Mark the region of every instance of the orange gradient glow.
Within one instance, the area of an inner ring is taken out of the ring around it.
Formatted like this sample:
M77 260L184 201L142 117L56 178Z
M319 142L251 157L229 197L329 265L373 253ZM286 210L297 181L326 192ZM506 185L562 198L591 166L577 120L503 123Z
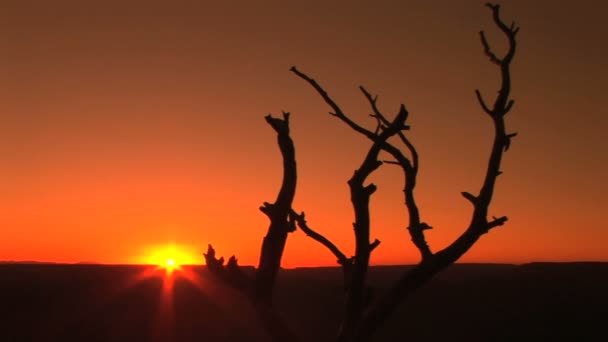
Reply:
M336 1L272 1L262 8L255 1L216 2L46 1L12 1L0 11L0 233L0 261L32 261L71 263L148 264L167 269L204 263L203 253L210 242L225 260L234 254L242 265L256 265L269 222L258 206L275 199L281 183L282 163L274 132L263 119L267 113L291 112L290 131L295 144L299 178L293 210L306 212L308 224L336 244L347 255L354 254L353 211L346 182L361 163L371 143L328 114L329 107L309 86L288 71L294 64L318 81L354 122L373 130L376 124L358 85L379 96L378 108L391 118L403 102L409 110L409 135L421 158L415 194L423 221L434 227L425 234L434 252L446 247L465 230L471 218L471 205L459 194L480 191L494 129L475 98L475 88L489 98L498 90L498 71L484 54L477 32L484 29L498 52L506 44L482 2L381 1L355 1L347 7ZM460 261L469 262L524 263L534 261L608 261L608 231L603 213L608 206L608 156L605 135L608 119L603 99L608 78L607 67L608 44L587 44L606 40L608 26L603 25L606 1L588 7L575 2L558 6L553 0L505 2L502 14L522 27L512 75L514 106L507 119L508 131L519 133L506 154L488 216L508 216L508 223L487 233ZM407 232L408 219L403 197L403 176L398 168L384 165L369 179L379 187L371 200L371 238L383 241L372 253L371 264L412 264L420 260ZM337 266L334 255L298 230L288 236L282 266Z

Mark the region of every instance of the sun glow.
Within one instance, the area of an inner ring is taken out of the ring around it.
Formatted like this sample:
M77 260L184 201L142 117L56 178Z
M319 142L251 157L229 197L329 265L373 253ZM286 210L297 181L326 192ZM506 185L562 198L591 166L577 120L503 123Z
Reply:
M148 264L157 265L168 270L172 270L184 265L189 265L201 263L201 259L197 261L193 256L195 253L190 251L185 247L172 244L171 245L156 247L150 249L144 262Z

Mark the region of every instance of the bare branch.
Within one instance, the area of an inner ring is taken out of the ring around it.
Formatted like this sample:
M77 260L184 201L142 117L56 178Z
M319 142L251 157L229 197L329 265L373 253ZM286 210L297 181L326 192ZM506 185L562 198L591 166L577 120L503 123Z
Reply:
M399 136L402 141L406 146L410 152L412 157L412 166L416 173L417 172L419 167L419 158L417 150L407 137L401 132L398 132Z
M510 63L515 53L517 43L515 38L519 29L513 22L510 28L500 19L500 6L489 3L485 5L492 10L493 19L498 28L504 33L508 40L509 45L508 50L500 64L502 80L501 91L498 96L495 103L493 112L504 116L508 110L506 110L508 99L508 94L510 90L510 70L509 72Z
M288 233L294 230L294 223L288 218L295 194L297 178L297 170L294 144L290 136L289 123L289 112L283 112L283 118L274 118L270 114L265 117L266 121L277 132L277 142L281 152L283 163L283 177L281 187L274 203L266 203L259 209L269 217L270 223L267 233L263 240L258 267L255 280L255 299L265 303L270 306L272 301L272 293L281 261Z
M519 27L516 27L514 20L509 27L501 20L500 15L500 5L487 3L486 6L490 8L492 11L494 21L501 31L506 34L510 41L510 45L513 46L512 41L514 41L516 35L519 31ZM509 57L509 59L512 57L513 53L509 52L505 58Z
M292 208L290 215L295 221L300 229L308 236L314 240L320 243L332 252L337 259L338 264L344 265L348 262L348 258L340 250L337 246L328 239L319 233L310 228L307 223L305 219L305 213L297 214Z
M415 227L419 226L419 216L417 207L414 200L413 191L417 168L418 157L417 152L413 145L404 136L401 131L410 128L405 123L408 113L404 106L402 105L394 120L390 123L379 110L376 104L377 97L373 97L364 87L359 87L370 103L376 119L380 119L386 127L382 133L378 132L375 134L361 127L348 118L336 103L332 100L324 89L313 79L307 75L292 67L291 71L301 78L308 82L322 97L335 112L339 118L356 131L365 135L375 143L370 152L377 149L375 146L385 150L394 156L405 171L407 184L406 189L406 204L410 213L410 226ZM400 150L387 142L387 139L396 134L398 134L411 152L415 163L413 167L407 158L402 154ZM431 254L430 250L425 240L422 230L412 229L410 233L415 244L420 250L423 257L427 256ZM368 174L370 163L365 167L363 166L368 162L364 162L361 169L354 174L360 173L364 180ZM366 186L361 189L366 196L370 195L376 188L371 186ZM364 172L359 172L365 168L368 170ZM358 245L363 246L362 239ZM353 178L348 184L352 184Z
M475 90L475 93L479 103L482 108L485 112L491 116L493 115L492 111L489 108L483 99L483 98L479 90Z
M480 35L484 51L490 58L491 62L500 66L501 76L501 87L491 110L477 89L476 96L483 110L491 116L494 124L494 139L488 162L486 174L479 195L475 196L467 192L462 192L463 196L473 204L474 209L469 227L454 241L447 247L423 260L419 264L403 274L396 284L391 288L369 308L358 331L360 340L369 339L372 333L385 321L387 317L405 297L433 277L433 275L455 262L475 244L481 236L491 229L506 224L507 216L487 220L487 215L497 177L500 173L501 162L505 147L508 148L510 139L516 135L506 133L504 115L513 107L513 101L509 100L510 86L510 64L515 52L515 36L518 30L513 23L509 29L499 18L499 5L486 4L492 11L493 17L496 24L507 36L509 40L509 49L504 58L500 59L492 52L482 30Z
M369 249L371 253L372 251L376 249L375 248L379 246L381 242L379 239L376 239L370 244Z
M392 160L382 160L382 162L386 164L397 165L401 165L398 161Z
M485 35L484 31L479 31L481 41L484 48L484 53L489 57L490 61L497 65L501 65L502 61L495 54L491 49Z
M498 217L493 217L493 220L487 223L486 230L486 232L495 227L504 225L508 219L506 216L504 216L497 218Z
M377 100L378 96L373 96L362 86L360 86L360 89L369 102L371 106L374 113L372 116L378 120L379 120L385 125L389 125L390 123L377 107ZM407 138L404 133L400 131L397 133L401 140L406 146L410 152L412 159L412 166L416 171L418 168L419 159L417 151L413 144ZM402 104L399 110L407 112ZM411 128L407 125L404 125L404 130L408 130Z
M373 143L359 169L355 171L348 183L351 189L351 199L355 213L354 231L356 244L349 287L347 285L346 316L341 327L340 337L345 338L359 324L363 310L367 307L368 301L367 292L365 283L371 250L370 246L375 248L377 243L369 243L370 228L369 205L370 196L376 189L374 184L364 185L365 181L369 175L379 167L381 163L377 158L380 150L385 150L395 158L404 171L406 182L405 191L405 201L410 215L410 234L415 245L420 251L424 260L432 254L425 240L423 231L431 227L426 224L421 224L418 211L413 194L416 179L417 167L412 167L410 162L399 149L386 141L393 136L400 134L404 130L410 128L405 123L408 113L403 104L393 121L388 121L376 106L377 97L374 97L362 87L360 88L370 103L374 112L372 116L381 121L382 126L379 124L375 133L366 130L349 119L316 81L293 67L292 72L309 83L324 99L340 119L356 131L368 137ZM417 152L411 143L401 134L402 140L408 146L417 162Z
M327 93L315 80L311 78L307 75L301 72L293 65L290 70L295 74L309 83L321 96L324 100L334 111L329 113L339 118L343 121L354 130L364 135L373 140L376 136L375 134L359 125L346 116L340 108Z
M273 206L271 203L267 202L263 202L263 205L259 207L259 210L263 212L265 214L270 217L272 214L272 210Z
M518 133L510 133L512 134L507 134L505 138L504 151L505 152L509 149L511 142L512 138L518 135L516 134Z
M491 114L495 128L495 136L493 145L489 160L485 178L478 197L480 200L477 205L474 215L476 216L475 222L482 222L481 218L487 216L488 207L492 197L497 176L500 174L500 166L503 154L510 146L510 140L505 131L504 115L513 107L513 100L509 100L511 84L510 64L514 55L516 46L515 33L501 21L499 14L500 5L486 4L492 11L492 14L495 24L506 34L509 44L507 55L502 59L500 64L501 76L501 86L496 97ZM484 111L488 112L488 108L482 104ZM479 92L477 92L479 100L480 99Z
M474 205L476 205L477 199L475 196L468 192L461 192L462 196L466 198L468 200Z
M490 204L492 199L497 177L502 174L500 170L503 154L510 146L510 141L517 133L506 134L504 116L513 106L513 100L508 100L511 85L510 78L510 65L516 47L514 27L509 28L500 20L499 13L500 5L486 4L492 11L494 22L506 35L509 41L509 48L506 56L500 60L501 87L495 100L493 108L491 111L481 97L480 92L476 91L477 97L484 111L491 115L494 125L494 139L488 162L486 173L482 186L477 197L465 191L461 194L474 205L474 209L469 227L457 240L443 250L437 253L437 256L455 260L468 250L479 238L483 234L493 227L502 225L507 221L507 217L495 218L488 223L487 216ZM485 50L487 42L483 43Z
M377 190L377 186L374 184L372 183L368 185L363 187L363 192L369 196L370 196Z
M409 161L399 149L389 144L384 145L382 148L392 155L397 160L397 164L401 166L404 173L406 186L404 190L405 198L405 203L408 211L410 223L408 230L412 241L420 252L423 259L428 258L432 253L426 241L420 220L419 211L414 198L414 190L418 168L418 154L414 146L405 136L401 130L397 133L412 155L413 163L412 167ZM373 97L362 85L360 88L364 95L368 100L374 111L376 117L383 121L384 124L388 126L390 123L378 109L376 103L377 97ZM407 119L408 114L404 106L402 105L398 114ZM395 162L388 162L391 164L395 164Z
M376 129L374 130L374 134L377 135L378 135L383 128L384 128L384 126L380 118L375 115L371 114L370 116L371 116L376 119Z
M384 116L379 110L377 106L377 102L378 96L373 96L362 86L358 87L363 93L370 103L372 110L374 114L371 116L377 119L383 123L387 125L389 124L388 120L386 120Z
M513 100L509 100L506 106L505 107L503 116L504 115L505 115L511 110L513 106L515 101Z

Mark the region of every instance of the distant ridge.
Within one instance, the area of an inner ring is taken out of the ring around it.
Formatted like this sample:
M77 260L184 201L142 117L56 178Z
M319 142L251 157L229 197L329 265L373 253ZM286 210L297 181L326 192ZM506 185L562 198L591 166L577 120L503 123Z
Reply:
M573 266L595 266L604 265L608 266L608 261L541 261L537 262L517 263L496 263L490 262L486 263L480 262L474 262L456 263L450 266L450 268L458 268L481 267L491 266L504 267L524 268L547 267L552 267L564 266L568 267ZM370 269L389 269L408 268L416 266L416 264L401 264L403 265L394 264L392 265L370 265ZM291 268L286 268L286 270L301 270L324 269L340 269L340 266L298 266Z
M456 263L451 266L454 267L480 266L519 266L518 264L512 263L476 263L470 262L472 263ZM404 268L413 267L417 264L390 264L388 265L369 265L370 268L379 269L386 268L384 269L395 268ZM327 265L329 266L298 266L291 268L286 269L292 269L296 270L303 269L332 269L334 268L339 269L342 267L340 266ZM559 261L555 263L560 263Z
M0 260L0 264L58 264L55 262L50 262L32 261L29 260L25 261L13 261L9 260L5 261Z
M554 261L543 261L541 262L532 262L521 264L520 266L534 266L555 265L591 265L604 264L608 264L608 261Z

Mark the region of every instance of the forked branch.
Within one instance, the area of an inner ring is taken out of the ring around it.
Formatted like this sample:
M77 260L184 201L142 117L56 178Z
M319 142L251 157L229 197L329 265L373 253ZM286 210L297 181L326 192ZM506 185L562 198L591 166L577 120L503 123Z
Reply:
M500 169L503 153L509 148L511 141L515 134L506 134L504 117L512 108L514 101L509 99L511 83L510 74L510 64L514 56L516 48L516 35L519 29L513 23L509 28L501 19L498 5L488 4L495 23L508 39L509 47L506 55L500 58L492 51L482 32L481 37L484 53L489 57L490 61L500 67L501 85L497 96L491 109L486 103L477 89L476 96L483 111L491 117L494 127L494 140L490 154L486 174L481 188L477 196L465 191L461 194L474 206L470 224L463 234L447 247L428 258L404 274L394 286L374 303L367 312L358 332L358 341L367 341L372 335L383 323L389 315L405 297L428 281L437 273L456 261L473 246L483 234L496 227L504 225L507 220L506 216L498 217L488 220L488 212L497 178L501 173Z
M421 221L419 210L414 195L419 164L418 152L402 130L397 133L400 139L409 151L412 158L412 164L401 150L389 144L383 148L394 157L396 161L390 162L401 166L404 176L404 189L405 205L408 212L409 221L408 230L411 240L419 251L423 260L431 256L432 252L426 240L424 231L431 228L429 225ZM390 123L377 107L377 96L373 96L363 87L359 87L368 100L374 113L372 115L385 126ZM399 112L407 112L402 104ZM409 129L409 126L403 129Z
M376 118L383 126L381 127L386 127L389 123L385 116L380 112L377 106L377 102L378 96L373 96L362 86L360 86L360 89L369 102L372 108L373 112L372 117ZM401 130L397 134L401 140L408 149L411 155L412 161L412 168L417 171L418 167L418 159L419 161L418 153L415 147L405 135ZM405 107L402 105L399 111L405 111ZM404 130L409 130L410 128L407 124Z
M416 149L402 132L410 128L406 123L408 112L402 104L394 119L390 122L376 105L377 97L373 97L364 87L359 87L372 106L373 116L377 121L377 127L373 132L361 126L348 117L322 87L313 79L293 66L290 70L311 85L334 111L331 114L339 118L354 130L368 137L373 143L360 167L348 182L351 190L351 200L353 204L355 215L354 231L356 243L352 277L346 304L346 316L341 327L339 340L346 341L352 339L362 316L362 312L368 304L365 290L366 276L369 263L370 246L375 247L375 243L369 244L370 227L369 210L370 195L377 189L373 184L365 185L365 181L381 164L377 157L382 149L392 155L403 169L405 177L405 186L404 190L406 206L410 217L409 233L414 244L419 250L424 260L432 255L424 236L424 230L429 229L429 225L420 221L418 209L413 195L418 167L418 155ZM406 146L414 160L413 165L400 149L387 141L394 136L399 136L401 140Z

